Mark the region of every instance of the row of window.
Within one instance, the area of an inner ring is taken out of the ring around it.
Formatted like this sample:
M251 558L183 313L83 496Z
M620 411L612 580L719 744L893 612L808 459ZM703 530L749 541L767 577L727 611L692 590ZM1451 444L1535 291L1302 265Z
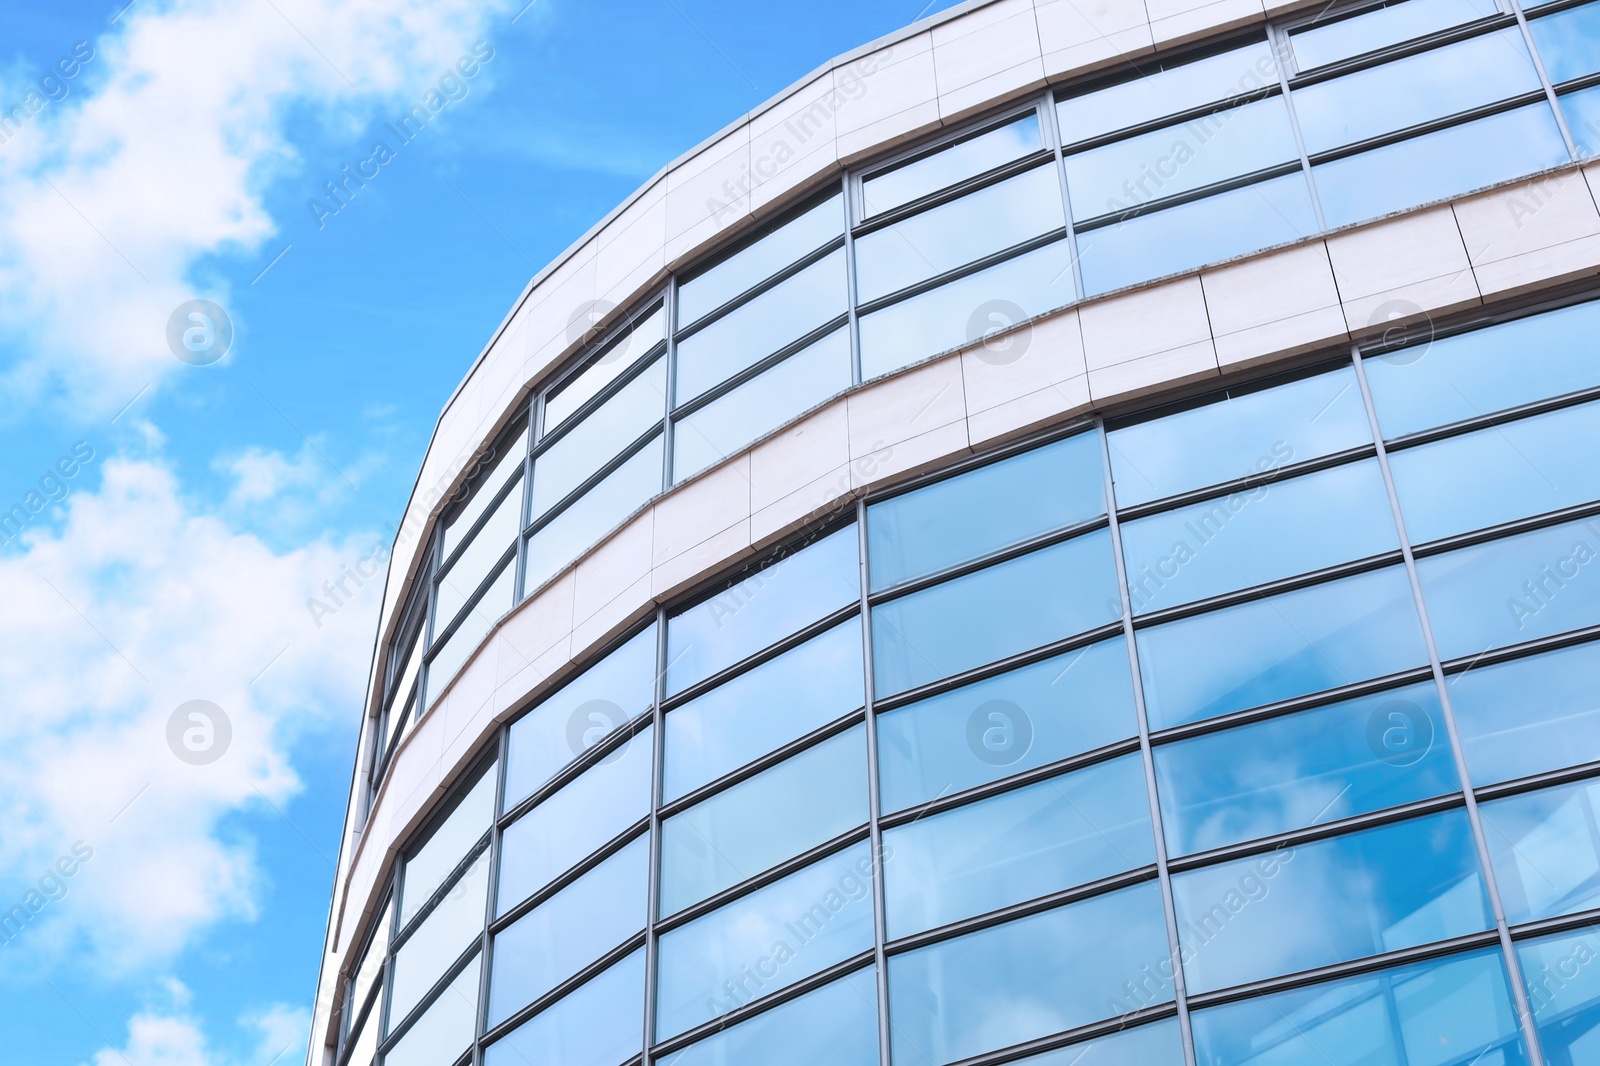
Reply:
M1600 1036L1600 981L1587 974L1600 943L1582 927L1600 917L1600 568L1600 481L1584 458L1600 435L1599 301L1560 308L1104 424L864 504L853 521L818 531L626 639L513 722L402 867L364 955L347 978L341 1065L448 1066L476 1047L491 1066L673 1064L880 1062L944 1064L989 1055L1041 1065L1184 1062L1185 1040L1205 1066L1326 1060L1330 1065L1499 1062L1584 1062Z

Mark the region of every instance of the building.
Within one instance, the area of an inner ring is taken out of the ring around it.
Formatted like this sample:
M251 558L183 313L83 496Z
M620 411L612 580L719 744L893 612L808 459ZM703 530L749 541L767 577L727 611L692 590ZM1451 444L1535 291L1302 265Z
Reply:
M318 994L311 1066L558 1066L946 1063L1418 1066L1600 1063L1600 816L1600 462L1600 220L1584 149L1600 116L1600 4L1419 0L1347 7L1240 0L976 0L832 62L666 169L531 284L444 410L393 553Z

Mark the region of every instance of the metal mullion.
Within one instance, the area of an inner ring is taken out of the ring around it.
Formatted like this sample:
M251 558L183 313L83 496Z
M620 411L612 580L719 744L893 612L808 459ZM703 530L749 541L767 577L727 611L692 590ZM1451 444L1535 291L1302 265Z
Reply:
M493 490L493 496L483 513L462 536L461 542L446 556L441 556L438 573L434 577L435 581L441 580L458 561L480 533L492 519L495 507L505 501L511 494L513 481L521 475L513 474L508 477L505 482ZM486 483L480 487L480 491L492 488Z
M675 440L675 426L673 416L676 392L678 296L678 282L676 272L669 275L665 296L665 309L666 349L662 357L665 361L664 406L662 421L663 457L662 492L669 490L673 483Z
M1310 154L1310 162L1313 167L1394 145L1401 142L1470 123L1477 120L1509 112L1546 99L1543 90L1530 90L1494 102L1414 124L1410 126ZM1460 199L1460 194L1450 199Z
M1201 201L1225 193L1251 187L1262 182L1295 174L1302 164L1295 160L1286 161L1241 174L1203 186L1136 204L1079 221L1076 225L1079 232L1088 233L1120 225L1132 219Z
M1501 897L1453 708L1449 687L1441 662L1416 563L1383 440L1382 431L1358 345L1351 348L1358 383L1374 441L1377 445L1377 456L1421 626L1457 775L1464 790L1465 808L1491 906L1496 932L1508 972L1523 1038L1527 1044L1532 1066L1545 1066L1520 968L1511 940Z
M1232 480L1137 504L1122 507L1119 513L1122 521L1129 522L1215 499L1220 500L1232 495L1291 480L1298 477L1373 458L1375 454L1374 446L1369 443Z
M670 412L670 421L675 422L708 406L745 384L847 325L851 319L845 314L840 314L747 366L715 385L707 388Z
M506 907L503 911L491 916L488 929L492 935L498 935L532 911L537 909L587 874L636 842L648 828L647 820L642 817L630 825L628 829L609 839L572 866L529 895Z
M661 853L661 800L664 771L664 747L665 717L663 706L667 657L667 614L664 605L658 605L656 611L655 673L651 713L653 751L647 850L648 859L646 917L644 936L645 970L641 1062L649 1063L650 1050L655 1041L657 986L659 979L659 935L656 927L660 919Z
M414 717L419 724L428 707L428 689L430 656L435 644L434 626L435 603L437 596L437 586L433 578L437 570L438 558L442 550L442 529L436 521L429 535L425 569L415 578L422 583L423 636L417 682L419 695Z
M940 465L934 470L915 475L880 489L875 489L862 494L869 507L889 499L908 494L929 485L952 479L957 476L1080 434L1093 429L1095 423L1092 418L1079 417L1065 423L1030 433L979 453L960 457Z
M508 1035L522 1024L546 1010L641 947L646 933L642 930L632 934L568 976L530 1002L514 1011L483 1034L481 1043L485 1045L494 1043Z
M1573 522L1583 522L1600 516L1600 501L1593 501L1566 508L1511 520L1481 529L1436 540L1414 547L1413 552L1417 558L1429 558L1488 543Z
M532 451L543 429L545 392L537 392L529 399L527 445L524 450L521 488L522 499L517 518L517 534L515 538L516 557L515 561L516 573L514 579L514 603L520 604L525 596L526 560L525 542L522 531L526 526L532 503L532 480L533 474Z
M1534 656L1548 652L1589 643L1600 638L1600 624L1501 648L1487 649L1475 655L1463 656L1444 662L1445 674L1452 679L1471 671L1479 665L1494 665Z
M790 635L663 699L663 703L669 711L685 704L741 674L753 669L805 643L858 614L860 606L852 601Z
M1169 113L1128 126L1063 145L1064 154L1075 155L1149 133L1156 132L1202 119L1276 96L1282 91L1281 86L1263 85L1260 89L1242 91L1214 100ZM1250 35L1257 40L1261 39L1260 34ZM1078 96L1082 93L1070 93L1062 95ZM1236 47L1249 42L1238 41Z
M1026 154L1000 164L988 170L882 212L857 223L858 231L855 236L864 237L927 211L940 207L978 191L1043 165L1052 157L1048 147L1041 147ZM1019 118L1027 112L1017 112L1012 118Z
M1169 946L1169 961L1185 1066L1196 1066L1196 1057L1190 1021L1187 992L1173 891L1158 793L1148 719L1133 622L1131 597L1121 539L1121 533L1112 486L1113 476L1109 444L1103 419L1096 425L1101 445L1103 481L1109 520L1109 527L1122 617L1121 622L1131 676L1133 698L1153 836L1157 873Z
M880 1063L886 1066L892 1061L886 945L887 940L886 895L884 881L883 832L881 822L881 788L875 694L874 650L869 597L871 579L866 502L858 496L855 507L858 541L858 578L860 601L866 734L868 794L868 830L871 853L874 923L873 957L875 970L876 1010Z
M641 436L628 443L617 455L608 461L564 497L531 522L521 533L522 538L530 538L594 489L598 484L649 445L662 431L661 423L654 423Z
M1504 425L1600 400L1600 387L1592 387L1573 392L1535 401L1406 435L1386 442L1386 447L1391 454L1411 448L1497 426Z
M1040 108L1041 129L1048 138L1057 174L1066 227L1069 254L1074 283L1074 292L1077 302L1086 299L1077 240L1077 229L1074 219L1069 185L1065 169L1063 139L1059 125L1055 93L1046 89Z
M1522 941L1555 933L1575 931L1580 929L1591 930L1600 925L1600 909L1590 909L1570 914L1521 924L1514 929L1512 935L1514 941Z
M1287 32L1270 21L1267 28L1269 46L1272 48L1279 76L1280 87L1301 163L1319 233L1324 232L1328 229L1316 185L1312 178L1311 165L1290 90L1288 66L1295 61Z
M898 303L943 287L951 283L999 265L1062 240L1066 233L1065 226L1055 228L894 291L864 302L858 308L859 315L866 316Z
M1142 629L1260 600L1283 593L1297 591L1399 564L1404 556L1398 548L1385 552L1274 581L1227 592L1203 599L1137 615L1134 621L1135 628Z
M453 867L433 890L411 918L395 929L392 946L396 950L403 947L420 926L437 908L443 899L492 843L486 844L485 837L491 835L487 832L474 839L469 846L463 858ZM400 865L409 860L402 859Z
M868 598L870 606L876 606L913 595L927 589L989 568L1044 549L1103 530L1107 524L1106 515L1100 515L1091 519L1044 533L929 574L907 579L895 585L873 591Z
M474 1023L471 1053L473 1064L482 1063L483 1047L481 1036L487 1028L492 960L493 937L490 930L498 903L498 892L502 831L497 818L492 818L489 830L489 881L486 892L484 926L481 938L479 997ZM502 722L495 730L495 781L493 810L498 813L503 803L506 774L507 737L509 726Z
M1558 99L1584 89L1591 88L1600 83L1600 71L1598 71L1571 78L1559 83L1554 83L1555 92ZM1590 158L1579 155L1581 159ZM1586 3L1591 0L1582 0Z
M948 1066L997 1066L1022 1060L1050 1051L1074 1046L1105 1037L1152 1022L1175 1016L1175 1006L1169 1003L1135 1010L1059 1033L955 1061Z
M1579 162L1582 158L1558 100L1557 94L1532 35L1520 0L1507 0L1544 90L1546 98L1552 110L1572 161Z
M779 270L683 327L680 334L674 329L673 342L690 338L776 288L800 273L844 247L843 236L833 238L789 263ZM675 308L672 318L676 319Z
M1409 39L1327 64L1291 78L1289 87L1296 89L1328 81L1424 53L1510 27L1515 23L1509 11L1441 29L1417 38ZM1285 29L1285 35L1300 26Z
M530 445L530 456L535 461L552 447L574 431L601 407L645 373L666 354L664 342L656 342L652 350L660 346L664 349L651 356L639 358L637 362L623 371L563 421L560 427L550 431L550 436L532 441ZM545 432L541 420L540 432Z
M451 983L465 971L472 957L476 955L481 966L482 960L482 932L451 961L438 978L409 1010L400 1027L384 1036L380 1042L380 1054L385 1054L421 1021L431 1007L436 1004ZM476 1033L471 1042L476 1045ZM480 969L480 983L483 978Z
M495 581L502 576L507 561L507 551L516 552L515 540L493 563L480 584L465 597L455 616L433 637L430 645L423 654L424 665L436 657L437 650L455 634ZM434 582L435 598L438 582ZM510 561L515 565L514 556Z
M660 805L662 819L670 818L738 785L817 745L842 734L862 724L863 714L862 708L857 708L721 776L669 801L663 801Z
M1600 776L1600 761L1590 761L1476 788L1475 792L1480 801L1490 801L1542 790L1547 788L1576 783Z
M846 302L847 325L851 355L851 386L859 385L863 380L859 325L857 267L854 230L857 212L856 177L847 170L842 176L843 203L845 216Z

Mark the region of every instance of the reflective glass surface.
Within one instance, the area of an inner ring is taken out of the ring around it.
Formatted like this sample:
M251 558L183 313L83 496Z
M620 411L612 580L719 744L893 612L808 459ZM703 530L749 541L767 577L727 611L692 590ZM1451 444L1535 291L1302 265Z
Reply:
M877 726L881 800L885 814L904 809L1134 736L1137 732L1127 646L1120 636L879 714Z
M1600 968L1592 964L1600 957L1600 937L1590 930L1557 934L1518 943L1517 951L1530 1006L1547 1063L1576 1065L1593 1061L1600 1044Z
M1068 97L1058 101L1057 110L1063 143L1070 144L1209 103L1244 97L1278 85L1277 67L1267 41L1260 41L1221 54L1189 63L1169 64L1139 62L1141 76L1096 91Z
M872 586L875 591L938 571L1106 513L1099 434L1090 431L996 462L870 506L868 514L868 543Z
M1392 454L1390 463L1410 539L1420 543L1600 499L1600 469L1572 441L1600 439L1600 403L1591 403L1503 424Z
M852 373L848 330L839 329L676 422L673 450L673 480L681 480L743 449L753 441L850 386Z
M1479 809L1507 920L1511 925L1588 910L1600 905L1600 782L1587 781L1483 803Z
M584 370L546 399L542 432L547 435L557 428L610 383L634 365L664 339L666 320L664 307L659 304L654 310L639 319L633 328L622 333L606 345L599 357Z
M465 537L494 500L511 476L522 464L527 452L527 435L525 430L502 447L497 455L485 456L481 465L493 464L491 470L481 480L478 487L466 505L443 523L442 546L442 557L448 559L453 555Z
M657 436L530 537L526 549L525 593L532 593L661 490L663 453L662 437Z
M1184 1061L1179 1024L1175 1018L1169 1018L1016 1061L1019 1066L1180 1066Z
M1291 1063L1315 1063L1333 1066L1439 1066L1475 1063L1481 1066L1522 1066L1527 1063L1501 955L1495 950L1450 957L1249 999L1193 1013L1192 1024L1199 1066L1284 1066Z
M396 951L390 990L390 1028L403 1019L444 973L450 964L477 938L483 927L489 880L490 861L486 850L470 866Z
M529 520L536 520L565 498L613 457L661 420L665 411L665 359L658 359L580 422L574 425L534 460Z
M437 629L441 630L455 618L466 601L515 542L520 531L523 496L520 479L506 493L483 526L439 579L434 609Z
M1591 159L1600 149L1600 86L1564 93L1558 98L1569 129L1573 136L1578 156L1583 159Z
M1117 620L1121 616L1108 532L1101 530L1038 550L872 608L874 668L879 696L899 692Z
M384 1056L384 1066L438 1066L456 1061L468 1048L474 1036L481 972L480 958L475 956Z
M1403 41L1420 37L1458 24L1496 15L1500 11L1492 0L1405 0L1335 21L1314 20L1309 27L1288 33L1299 71L1306 71Z
M508 734L505 803L507 809L521 802L582 753L650 708L654 695L657 632L653 623L540 702L535 708L512 723Z
M851 619L673 709L666 717L662 799L669 802L864 705L862 634L859 619Z
M484 1056L485 1066L524 1066L550 1064L565 1066L616 1066L639 1052L642 1040L645 975L645 960L642 948L622 959L488 1047Z
M515 559L506 562L474 605L461 619L455 631L435 646L436 650L429 662L426 691L429 706L443 691L447 684L476 650L493 625L513 606L516 572Z
M649 848L648 834L638 838L572 882L495 936L487 1022L490 1028L543 995L644 928L647 919Z
M661 936L659 943L657 1038L666 1039L872 947L871 855L864 842L821 860Z
M1154 756L1166 838L1171 855L1182 855L1276 834L1453 792L1460 789L1436 688L1429 682L1325 706L1157 747Z
M1134 753L884 831L884 869L888 938L894 939L1154 863L1155 856L1142 758Z
M1399 549L1399 540L1381 473L1376 460L1366 460L1251 488L1123 524L1122 537L1133 610L1138 614L1186 603Z
M1542 529L1418 560L1417 567L1441 659L1447 660L1600 623L1600 524L1599 518Z
M1107 434L1116 496L1120 506L1131 506L1271 470L1371 443L1371 433L1353 370L1347 367L1263 389L1227 394L1219 400L1111 431Z
M1173 888L1188 991L1199 993L1477 932L1493 925L1466 814L1457 810L1304 844L1174 875Z
M650 804L651 764L653 760L651 727L647 726L625 743L509 826L502 835L496 911L503 913L544 886L647 814Z
M704 272L680 284L678 292L679 327L686 327L788 266L843 234L844 217L842 196L836 195L825 200Z
M1388 354L1367 357L1364 366L1384 435L1393 438L1600 385L1600 361L1593 358L1592 339L1600 330L1600 302L1588 302L1410 346Z
M493 819L497 777L495 767L490 766L433 833L426 844L403 865L401 927L406 927L488 829Z
M863 219L921 198L947 187L977 176L1042 147L1038 116L1031 112L1015 121L940 149L913 161L866 177L862 183Z
M683 403L846 312L845 257L841 248L678 342L675 401Z
M1549 77L1553 83L1560 83L1600 70L1600 5L1587 4L1529 21L1529 29Z
M1392 567L1249 602L1223 610L1142 630L1137 639L1151 729L1160 729L1379 677L1426 664L1427 654L1409 583L1402 568Z
M349 1049L343 1062L347 1066L369 1066L374 1061L378 1040L380 1003L375 1004L366 1017L357 1023L357 1028L347 1036L347 1045Z
M1053 165L1045 164L868 233L856 241L857 299L865 303L1064 226L1059 175Z
M1470 776L1476 786L1496 783L1600 759L1600 694L1593 680L1600 676L1600 644L1589 643L1495 665L1479 666L1448 679L1451 701Z
M874 1066L878 1065L876 970L870 966L695 1043L678 1052L656 1060L664 1066L732 1066L759 1063L763 1066Z
M365 1003L374 983L382 973L388 945L393 914L392 902L385 905L384 909L372 927L373 933L361 960L356 966L352 980L348 1002L351 1010L359 1010ZM377 1027L374 1023L371 1027L375 1038Z
M734 586L668 619L666 693L675 693L735 663L860 598L858 531L853 523L769 563Z
M1079 1026L1147 1004L1129 1004L1125 986L1144 979L1144 967L1156 967L1171 961L1159 891L1153 881L892 957L889 962L891 1040L895 1061L942 1064ZM1170 1000L1170 984L1150 1002ZM1065 958L1077 960L1076 965L1060 965Z
M867 765L864 727L858 726L809 748L665 820L662 826L661 913L673 913L867 822Z

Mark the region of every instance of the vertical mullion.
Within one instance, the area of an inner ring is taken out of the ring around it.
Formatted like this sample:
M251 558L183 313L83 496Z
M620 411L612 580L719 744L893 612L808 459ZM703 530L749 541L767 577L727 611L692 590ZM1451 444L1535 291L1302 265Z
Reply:
M845 214L845 251L847 282L847 314L852 366L852 385L859 385L863 379L857 308L857 290L855 238L853 233L856 222L856 197L859 184L856 174L852 171L846 171L843 178L843 198Z
M653 689L652 726L653 760L647 847L648 859L645 957L645 989L642 1062L648 1066L650 1049L654 1042L656 987L658 976L658 948L655 927L660 918L659 907L661 818L660 813L662 789L664 746L664 714L662 709L667 653L666 637L667 621L665 608L658 606L656 613L656 674Z
M667 346L663 357L665 361L665 384L663 434L663 467L662 492L669 490L673 483L674 422L672 417L675 404L675 395L678 319L677 296L678 283L677 274L673 272L669 274L663 297L667 340Z
M1385 486L1428 655L1455 768L1461 783L1465 806L1511 985L1513 997L1523 1038L1528 1047L1531 1066L1545 1066L1515 949L1511 939L1473 787L1453 712L1448 683L1442 668L1413 553L1388 460L1387 450L1364 369L1360 347L1352 346L1352 355L1356 375L1376 449L1376 456Z
M434 580L442 550L442 523L436 521L430 535L430 542L427 552L427 562L421 575L424 585L421 628L423 632L417 685L419 697L412 712L414 718L411 728L415 728L426 713L431 694L429 685L431 665L427 658L433 650L432 645L434 637L436 588ZM402 721L399 728L403 733L407 727Z
M1533 39L1520 0L1505 0L1515 17L1523 39L1531 57L1548 102L1554 113L1555 119L1568 149L1570 160L1581 162L1582 158L1559 103L1559 99Z
M1058 123L1053 91L1046 90L1040 110L1041 128L1050 139L1061 196L1071 267L1073 274L1075 301L1080 302L1085 299L1075 225L1069 188L1065 171L1063 141Z
M1095 430L1101 441L1103 481L1122 617L1122 628L1131 672L1137 727L1153 833L1158 877L1168 938L1173 987L1185 1064L1196 1066L1188 1007L1186 985L1163 824L1160 810L1147 715L1132 618L1131 603L1114 490L1108 440L1103 419L1097 419Z
M1286 108L1318 228L1319 233L1328 230L1319 194L1314 181L1307 151L1290 90L1288 67L1293 58L1292 48L1287 34L1274 23L1269 23L1267 27L1268 37L1279 78L1280 89Z
M530 397L527 424L528 428L523 460L523 471L521 487L522 504L519 510L516 537L516 557L513 564L516 569L514 603L521 603L525 593L526 567L526 541L522 533L527 527L531 504L533 469L532 454L533 448L543 430L543 400L546 390L539 390Z
M870 563L867 534L867 509L864 500L858 498L856 505L858 537L860 599L865 705L865 729L868 766L869 834L870 838L874 908L874 956L880 1064L887 1066L891 1061L891 1050L886 953L886 896L883 878L883 859L877 725L876 725L872 635L869 598L870 582Z
M500 826L500 813L503 809L509 725L501 724L496 731L495 746L497 750L494 772L496 779L489 836L489 866L483 931L481 935L479 999L472 1042L471 1061L476 1066L482 1062L483 1052L481 1037L487 1027L491 972L491 939L489 928L493 921L498 903L498 877L500 862L502 830Z

